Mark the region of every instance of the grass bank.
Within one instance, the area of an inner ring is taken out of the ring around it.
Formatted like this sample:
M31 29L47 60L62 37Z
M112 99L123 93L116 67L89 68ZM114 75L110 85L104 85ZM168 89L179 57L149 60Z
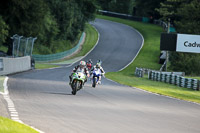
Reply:
M11 120L7 118L1 117L0 115L0 133L38 133L38 132L31 128L25 125Z
M3 84L4 82L5 76L0 76L0 92L4 93L4 88Z
M94 27L89 24L87 24L85 30L86 36L84 44L83 43L81 51L77 53L77 54L72 57L69 58L56 61L52 62L54 63L65 62L65 61L73 59L80 56L84 56L86 54L93 48L97 41L98 37L98 33L95 29ZM47 68L58 67L57 65L53 65L44 63L36 63L36 69L45 69Z
M169 96L184 100L200 103L200 92L198 91L194 91L190 89L178 87L174 85L148 80L147 75L143 78L139 78L134 76L134 72L136 67L140 67L158 70L161 66L162 65L158 64L160 51L160 35L163 31L164 32L162 28L158 26L151 24L126 20L117 18L99 15L97 17L99 18L117 22L125 24L130 26L134 28L140 32L143 35L144 39L144 45L140 52L136 58L133 63L132 63L125 69L119 72L112 72L106 73L106 77L115 81L121 84L127 85L133 87L139 88L145 90L155 93Z

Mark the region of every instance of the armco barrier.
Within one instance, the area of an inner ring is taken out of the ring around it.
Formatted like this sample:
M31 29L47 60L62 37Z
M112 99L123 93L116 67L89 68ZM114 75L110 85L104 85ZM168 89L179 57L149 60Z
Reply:
M149 79L156 81L159 81L171 84L177 85L177 86L191 89L196 90L200 90L200 81L196 79L186 78L185 77L173 74L169 74L172 72L166 73L166 72L150 71L149 71ZM160 76L161 78L161 79L159 78Z
M81 37L77 45L73 48L69 50L62 52L54 54L44 55L35 55L31 56L33 57L35 61L41 62L45 62L52 61L64 58L71 55L79 49L81 44L83 43L85 37L85 33L84 32L81 36Z
M144 73L148 70L148 79L152 79L151 80L163 82L176 85L180 87L189 88L195 90L200 90L200 80L188 78L182 77L186 74L183 72L164 72L152 70L149 69L139 68L136 67L135 74L138 77L143 77Z
M29 70L31 69L31 60L30 56L26 56L24 57L10 58L4 57L0 57L0 75L6 75L15 73Z

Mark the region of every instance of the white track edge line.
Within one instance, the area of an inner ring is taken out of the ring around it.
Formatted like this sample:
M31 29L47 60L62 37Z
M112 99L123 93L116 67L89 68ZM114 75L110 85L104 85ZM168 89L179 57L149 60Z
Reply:
M24 123L24 122L19 119L19 116L17 111L16 110L13 102L10 98L7 84L9 78L6 76L4 80L3 86L4 88L4 92L0 92L0 94L2 94L5 101L7 102L8 106L8 110L10 114L10 118L14 121L18 122L32 128L33 129L39 132L40 133L44 133L44 132L34 127Z
M189 101L184 100L173 97L168 96L156 93L155 93L145 90L138 88L125 85L126 86L129 87L137 89L141 91L156 95L161 96L162 96L172 99L176 100L183 101L194 104L199 105L200 105L200 103ZM142 35L139 31L128 25L121 23L119 23L125 25L132 28L134 30L139 33L139 34L142 38L143 42L142 40L142 44L139 50L136 55L131 62L121 69L116 72L118 72L123 70L131 64L135 59L141 50L144 44L144 39ZM106 78L108 80L115 83L120 84L117 82L113 80ZM112 22L117 23L119 22L112 21ZM109 21L111 20L106 20ZM125 84L121 84L122 85L123 85Z

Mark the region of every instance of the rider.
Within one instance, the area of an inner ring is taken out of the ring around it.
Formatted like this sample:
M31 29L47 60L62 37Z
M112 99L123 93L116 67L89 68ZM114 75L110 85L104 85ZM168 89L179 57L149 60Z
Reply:
M100 59L96 61L98 62L96 63L99 63L101 67L102 61Z
M72 79L72 75L76 72L82 72L87 76L89 77L89 73L87 67L86 66L86 62L84 61L80 61L79 65L75 66L72 71L71 75L69 76L70 80L70 83L69 83L71 86ZM87 82L87 77L86 80L85 82Z
M93 63L91 59L89 59L86 63L88 69L91 70L92 66Z
M101 84L101 76L105 74L105 72L101 65L101 61L99 60L100 61L96 61L98 62L91 70L91 72L96 71L100 71L101 75L99 77L98 83Z

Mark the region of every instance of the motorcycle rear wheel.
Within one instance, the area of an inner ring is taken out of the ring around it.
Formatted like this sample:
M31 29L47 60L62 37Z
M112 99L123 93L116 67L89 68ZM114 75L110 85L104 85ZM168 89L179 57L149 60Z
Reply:
M92 87L96 88L94 87L96 87L96 82L97 78L95 77L93 77L93 82Z

